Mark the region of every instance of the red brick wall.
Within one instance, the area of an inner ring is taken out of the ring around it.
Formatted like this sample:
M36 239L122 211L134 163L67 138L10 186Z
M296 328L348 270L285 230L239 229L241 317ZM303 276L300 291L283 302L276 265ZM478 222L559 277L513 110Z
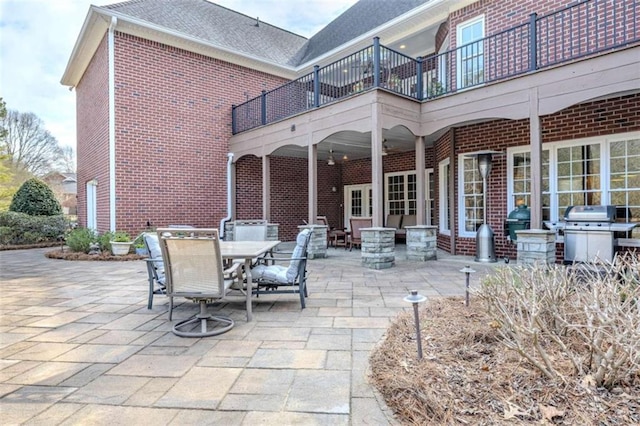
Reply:
M227 215L226 186L228 141L231 135L231 106L259 94L262 89L270 89L284 83L282 79L217 60L118 32L115 45L116 111L116 227L135 233L145 228L148 220L153 227L173 224L218 227L221 219Z
M297 159L273 156L271 160L271 203L270 207L271 213L270 222L279 224L279 238L283 241L293 241L299 230L298 226L303 224L308 218L308 164L306 159ZM251 219L262 218L262 159L252 156L244 156L236 162L236 215L237 219ZM336 228L342 228L342 189L340 165L329 166L324 162L319 161L317 165L317 184L318 214L327 216L330 226ZM337 192L331 191L334 186Z
M105 36L101 42L84 75L76 87L77 157L77 172L78 220L80 226L87 227L86 183L97 178L98 184L96 190L97 200L97 225L99 230L103 231L108 230L110 221L109 212L109 140L108 115L109 117L107 40Z

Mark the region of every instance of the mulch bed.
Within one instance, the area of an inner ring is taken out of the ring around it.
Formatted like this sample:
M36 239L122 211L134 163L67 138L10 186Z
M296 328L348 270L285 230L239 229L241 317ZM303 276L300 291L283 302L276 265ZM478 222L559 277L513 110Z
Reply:
M110 253L103 253L95 255L86 254L81 252L72 252L67 249L64 252L60 250L50 251L45 253L45 257L53 259L91 261L132 261L144 259L148 257L135 254L130 254L118 256L115 256Z
M498 337L479 301L466 308L462 298L441 298L432 300L419 310L424 357L418 361L413 312L402 312L394 321L380 345L375 349L370 359L371 370L370 378L401 424L438 425L459 424L463 425L530 424L587 425L623 425L640 424L640 377L632 384L622 384L610 390L593 387L584 378L572 377L573 372L569 362L564 373L567 385L549 380L516 353L507 349L498 341Z

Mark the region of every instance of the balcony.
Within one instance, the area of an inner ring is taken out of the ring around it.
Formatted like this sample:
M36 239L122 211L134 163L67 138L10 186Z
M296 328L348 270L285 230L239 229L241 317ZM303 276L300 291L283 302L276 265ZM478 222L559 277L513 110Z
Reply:
M640 14L640 1L631 0L587 0L542 17L532 14L528 22L445 52L422 58L412 58L380 44L376 37L372 45L324 67L315 66L312 72L232 108L232 132L237 134L282 120L356 95L374 89L382 89L419 103L426 102L473 88L536 72L587 57L626 48L640 41L640 30L637 18Z

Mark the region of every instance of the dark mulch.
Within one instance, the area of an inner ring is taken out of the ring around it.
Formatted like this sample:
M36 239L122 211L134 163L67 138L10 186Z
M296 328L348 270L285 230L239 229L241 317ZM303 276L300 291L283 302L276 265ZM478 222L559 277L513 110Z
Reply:
M636 384L622 385L610 390L594 387L584 378L574 377L569 363L563 374L568 380L565 385L547 379L517 354L506 349L499 341L490 319L478 301L467 309L461 298L433 299L420 311L424 357L418 361L413 312L400 313L390 327L384 340L374 351L370 360L372 381L402 424L421 425L521 425L525 424L590 425L640 425L640 387Z
M0 244L0 251L13 250L31 249L36 248L61 247L61 242L43 242L39 243L20 245L6 245Z
M65 251L57 250L46 252L45 256L52 259L92 261L132 261L144 259L148 257L135 254L130 254L118 256L115 256L110 253L103 253L95 255L92 255L79 252L72 252L65 248Z

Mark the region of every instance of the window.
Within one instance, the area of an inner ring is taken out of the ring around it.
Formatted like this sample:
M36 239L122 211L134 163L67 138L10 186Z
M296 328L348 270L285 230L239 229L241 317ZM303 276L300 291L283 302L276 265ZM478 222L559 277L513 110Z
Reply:
M457 46L460 46L456 49L457 67L457 85L458 89L464 88L479 84L484 82L484 17L482 15L472 20L467 21L457 26Z
M435 189L434 174L433 169L428 169L426 173L426 186L426 224L429 225L433 225L436 217L435 214Z
M610 205L622 206L624 207L618 214L620 220L625 222L640 221L640 137L616 141L612 141L609 146L609 174L610 178L609 201ZM633 232L633 237L636 238L640 237L640 230L637 226Z
M385 175L386 183L386 208L387 214L417 214L417 187L415 170L409 172L389 173Z
M467 157L464 155L460 155L459 160L460 168L461 202L459 211L460 236L474 236L477 230L483 222L484 213L483 196L483 180L478 169L477 161L477 157Z
M523 151L517 149L508 156L508 169L512 171L509 176L509 181L508 185L511 195L508 202L508 211L510 212L518 205L518 201L522 201L529 207L531 203L531 154L529 150ZM551 220L550 203L549 174L549 150L543 150L542 155L542 220L548 221Z
M615 135L549 144L545 144L542 154L542 188L543 220L557 221L562 220L567 207L573 205L615 205L619 207L618 216L621 221L640 222L640 132L627 133L629 134ZM531 190L530 152L527 147L509 148L507 161L508 171L508 210L515 208L517 199L522 199L529 205ZM633 237L640 237L640 227L635 227Z
M450 160L447 158L439 163L439 233L450 235L450 220L449 222L451 208L450 197L449 198L450 190Z

